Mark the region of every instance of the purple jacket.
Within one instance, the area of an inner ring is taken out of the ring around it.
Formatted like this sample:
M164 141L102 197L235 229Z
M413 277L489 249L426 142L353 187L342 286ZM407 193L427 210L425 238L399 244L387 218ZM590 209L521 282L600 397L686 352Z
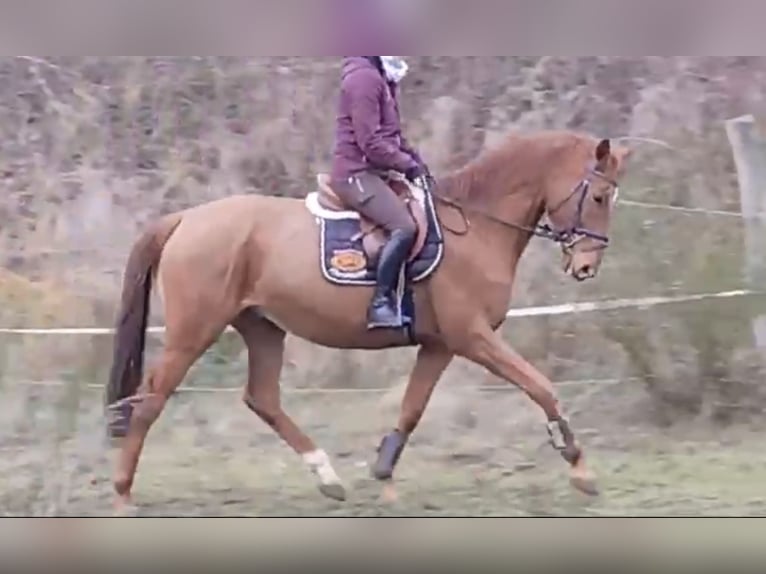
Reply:
M343 64L342 83L338 108L335 144L332 166L332 179L344 180L355 174L370 170L392 170L403 173L422 164L421 158L402 136L396 86L388 83L382 73L368 57L346 57Z

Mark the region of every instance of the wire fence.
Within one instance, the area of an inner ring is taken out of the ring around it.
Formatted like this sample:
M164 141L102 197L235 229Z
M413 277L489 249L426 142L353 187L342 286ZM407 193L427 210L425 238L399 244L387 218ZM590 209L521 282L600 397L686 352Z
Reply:
M332 395L382 395L392 392L392 387L377 387L375 388L283 388L282 393L286 395L299 396ZM643 379L636 377L616 379L589 379L565 381L554 383L558 389L596 386L607 387L639 382ZM206 395L243 393L243 387L196 387L181 387L176 393L181 394ZM17 381L11 382L6 386L13 387L63 388L71 384L66 381L50 380L46 381ZM516 387L504 384L482 385L475 388L477 392L485 393L506 392L516 393L521 391ZM90 384L79 387L88 391L100 392L104 389L104 385L98 384Z
M527 318L603 312L627 309L649 309L655 307L693 303L711 300L721 300L764 295L763 291L741 289L714 293L618 299L510 309L507 314L507 318ZM108 336L114 334L114 329L101 327L59 327L55 328L0 328L0 335L14 336L49 337L61 336L78 337ZM710 210L623 200L622 204L637 208L662 210L712 216L721 216L743 219L743 214L731 211ZM295 388L283 390L288 395L347 394L383 394L391 391L390 387L380 388ZM589 379L556 383L558 388L589 386L613 386L642 380L634 377L617 379ZM179 389L179 393L209 394L241 392L241 387L227 388L196 387ZM57 380L42 381L28 381L12 382L11 386L51 388L67 386L68 382ZM477 388L481 392L516 391L515 387L504 385L492 385ZM148 334L159 335L165 334L165 327L155 326L148 329ZM103 390L103 385L84 385L85 390L98 391Z
M666 305L689 303L716 299L720 300L760 295L765 292L751 290L735 290L715 293L661 297L630 298L578 303L571 303L549 306L543 306L519 308L509 310L506 318L517 318L551 316L609 311L633 308L642 309ZM61 328L0 328L0 335L33 336L106 336L114 334L114 329L97 327L87 328L71 327ZM166 332L166 328L161 326L148 328L147 333L154 335L161 335ZM232 332L231 327L227 332Z

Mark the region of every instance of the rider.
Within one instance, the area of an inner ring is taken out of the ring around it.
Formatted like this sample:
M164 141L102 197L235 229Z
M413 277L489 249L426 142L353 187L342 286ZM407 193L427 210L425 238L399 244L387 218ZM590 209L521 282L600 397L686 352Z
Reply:
M331 184L334 191L348 207L357 211L389 232L388 240L381 252L377 268L377 284L368 312L368 329L397 328L403 326L396 298L396 289L401 270L407 259L416 239L417 228L407 208L386 182L388 171L400 172L410 181L426 188L429 171L419 155L402 136L397 94L397 86L409 71L405 60L395 56L360 56L344 58Z

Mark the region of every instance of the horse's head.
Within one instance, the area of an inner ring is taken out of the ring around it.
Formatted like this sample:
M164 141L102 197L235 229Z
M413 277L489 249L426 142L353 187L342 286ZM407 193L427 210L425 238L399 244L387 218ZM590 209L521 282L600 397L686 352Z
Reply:
M596 277L606 249L609 245L609 233L611 217L619 195L619 180L630 152L629 148L613 146L609 139L597 143L577 146L568 149L561 168L552 171L545 192L545 207L555 239L562 245L565 272L581 282Z

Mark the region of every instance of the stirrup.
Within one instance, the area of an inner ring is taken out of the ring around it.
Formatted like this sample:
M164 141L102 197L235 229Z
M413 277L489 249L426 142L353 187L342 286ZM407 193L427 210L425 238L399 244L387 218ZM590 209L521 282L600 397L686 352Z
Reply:
M392 329L400 329L404 327L404 322L400 312L396 317L393 322L389 323L380 322L374 321L372 317L368 313L367 324L367 330Z
M371 302L367 312L367 326L368 330L381 329L395 329L402 328L404 323L401 310L395 298L386 295L385 300L385 313L388 315L392 315L396 318L391 323L377 322L373 320L374 311L373 302Z

